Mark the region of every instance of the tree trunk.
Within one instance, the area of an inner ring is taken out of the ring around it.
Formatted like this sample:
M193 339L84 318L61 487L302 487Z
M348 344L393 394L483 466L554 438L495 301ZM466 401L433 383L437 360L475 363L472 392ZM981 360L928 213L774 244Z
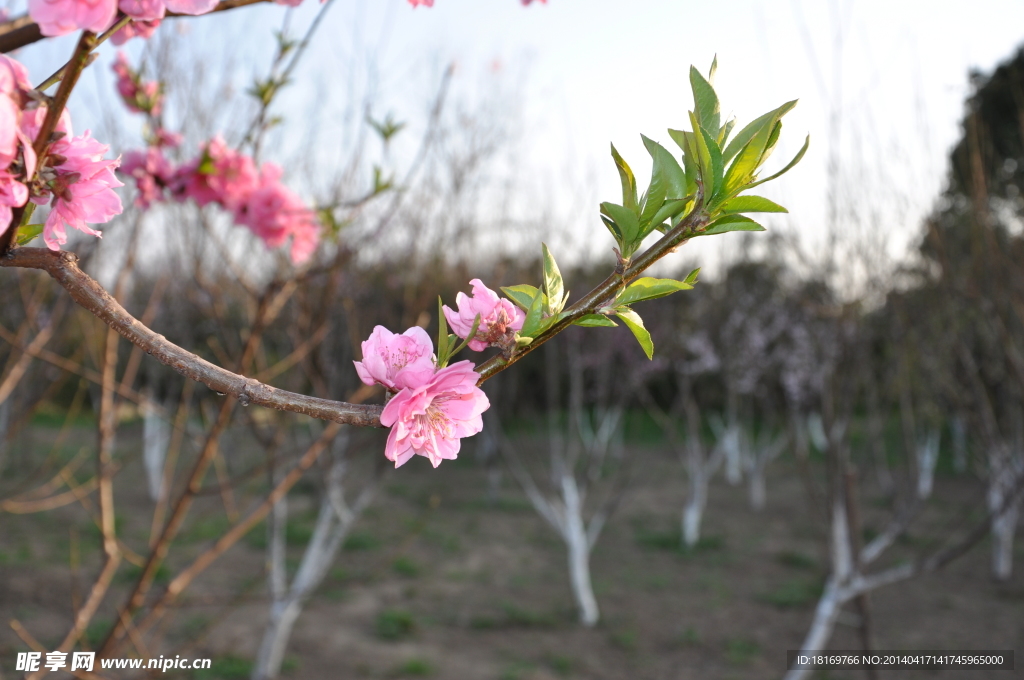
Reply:
M151 393L147 398L147 403L144 407L143 436L143 461L148 483L149 494L154 502L159 501L163 485L164 463L168 447L170 432L169 424L159 416L155 408L151 408L148 402L152 401Z
M1012 575L1014 537L1018 521L1020 505L1019 499L1007 503L1008 496L1014 492L1021 462L1013 459L1009 446L1001 445L990 451L990 463L987 500L990 512L994 513L991 521L992 553L992 576L999 581L1009 580Z
M939 450L940 439L938 430L932 429L923 440L919 441L915 449L915 455L917 470L917 495L920 500L927 500L931 495L933 488L934 472L936 467Z
M572 590L579 610L580 621L584 626L591 627L599 621L599 611L592 587L589 568L590 546L582 515L581 503L575 478L569 474L563 474L561 480L562 495L565 508L565 539L568 551L568 563Z

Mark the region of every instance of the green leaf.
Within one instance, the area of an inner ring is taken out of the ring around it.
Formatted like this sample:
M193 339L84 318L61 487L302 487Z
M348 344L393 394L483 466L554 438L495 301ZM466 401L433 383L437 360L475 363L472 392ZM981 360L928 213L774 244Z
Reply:
M733 231L765 231L763 226L751 219L742 215L726 215L714 221L702 232L696 235L711 235L725 233Z
M725 145L736 123L736 119L732 118L723 125L718 135L717 142L721 148L724 144ZM727 162L724 159L723 162Z
M446 319L443 309L443 302L440 296L438 298L438 335L437 352L438 368L446 366L449 354L450 340Z
M690 272L684 280L684 282L692 285L696 283L701 268L698 267Z
M683 199L665 202L662 208L654 217L651 222L651 225L656 228L660 226L666 219L686 212L686 207L693 199L691 196Z
M635 312L627 307L620 307L615 310L616 315L627 325L634 335L649 359L653 359L653 343L650 334L645 328L641 317Z
M728 145L723 152L723 160L727 164L762 128L779 119L797 105L797 99L784 104L778 108L759 117L744 127Z
M696 193L696 180L698 173L697 164L690 150L691 146L690 140L692 133L672 129L668 129L669 134L673 140L683 151L683 165L686 181L686 196L693 195Z
M710 150L707 141L708 137L704 132L698 122L694 113L690 111L690 117L693 128L693 133L689 138L700 172L700 177L703 182L703 194L706 200L715 194L716 188L716 175Z
M614 222L603 215L601 215L601 220L617 242L622 242L622 235L620 229Z
M535 298L540 292L536 287L525 284L508 287L502 287L501 289L509 299L511 299L514 303L525 311L529 310Z
M520 333L525 336L535 338L541 332L544 319L543 314L546 303L545 296L541 294L534 298L529 308Z
M762 153L758 166L759 167L763 165L771 155L774 150L781 135L782 125L782 121L776 121L770 134L764 150Z
M709 84L713 86L715 77L716 76L718 64L717 63L717 53L713 58L713 62L709 69L709 72L707 80Z
M667 188L665 195L667 199L680 199L688 196L686 176L684 171L675 158L670 152L657 142L642 135L643 142L653 160L652 185L654 175L660 174L663 178Z
M780 171L766 178L761 179L748 185L747 188L751 188L780 177L794 167L802 158L806 152L809 146L809 135L808 135L803 146L793 159Z
M622 238L620 242L620 246L624 251L634 247L633 244L637 239L639 232L639 222L636 214L628 208L611 203L605 202L600 205L602 214L603 213L614 221L622 233ZM624 252L623 252L623 256L629 256Z
M640 229L639 238L642 238L652 231L652 220L662 207L668 194L669 188L669 180L666 169L664 168L665 160L663 156L668 156L669 161L675 165L685 185L685 175L671 156L666 152L662 155L653 150L649 144L658 145L641 134L644 143L651 155L653 160L651 180L648 191L646 193L643 208L639 220Z
M720 103L713 87L700 73L695 67L691 66L690 71L690 81L694 99L695 115L700 127L704 128L717 137L720 127ZM717 58L712 68L716 68ZM695 125L694 131L698 130Z
M678 291L692 289L692 285L688 283L669 279L661 279L650 277L644 277L637 280L618 294L615 300L614 305L629 305L637 302L664 297Z
M599 314L589 314L581 317L572 323L576 325L584 327L617 327L617 324L606 316Z
M747 195L732 198L723 202L719 208L720 214L730 214L750 212L781 213L788 213L787 209L766 198L758 196Z
M724 167L720 149L716 141L706 129L701 128L700 131L710 156L710 166L712 171L714 192L706 191L706 196L711 196L719 191L723 184ZM712 202L709 200L705 200L705 205Z
M18 227L17 231L15 241L18 246L22 246L27 244L42 233L44 228L44 224L28 224Z
M550 314L556 314L561 312L561 306L564 302L563 280L556 262L554 258L551 254L546 244L542 243L543 263L543 283L549 309L546 311ZM558 305L557 309L553 308Z
M637 191L635 178L629 166L619 154L612 143L611 148L611 153L619 173L623 196L623 206L635 212L638 210Z

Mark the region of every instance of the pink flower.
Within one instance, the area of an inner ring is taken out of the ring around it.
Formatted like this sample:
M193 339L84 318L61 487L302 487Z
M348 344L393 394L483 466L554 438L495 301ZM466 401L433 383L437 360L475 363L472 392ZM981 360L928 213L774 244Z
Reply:
M243 205L259 184L260 180L256 166L251 158L227 146L223 139L218 136L210 141L199 158L179 169L178 180L183 198L191 198L202 207L210 203L218 203L230 210L235 210Z
M167 10L176 14L201 15L211 11L218 5L218 0L164 0Z
M400 335L396 335L382 326L377 325L367 340L361 343L363 360L354 362L356 370L362 382L368 385L379 384L394 392L407 387L417 387L429 381L435 372L432 341L426 331L416 325Z
M183 135L179 133L173 133L162 128L158 128L151 143L160 147L176 147L180 145L183 139Z
M409 2L414 8L420 6L420 5L428 7L433 7L434 0L408 0Z
M158 116L162 105L162 96L160 92L160 85L157 81L143 82L138 72L131 68L125 54L119 51L112 68L117 77L117 88L127 108L134 112L144 112L153 116Z
M259 183L235 209L236 221L248 227L271 248L279 247L292 236L292 247L290 255L293 263L299 264L309 258L319 242L320 226L313 211L306 207L300 198L279 181L282 173L280 167L267 162L261 169Z
M12 219L12 209L25 205L28 199L28 188L14 176L5 170L0 170L0 235L7 231Z
M160 147L149 147L145 152L133 151L127 153L118 171L135 179L138 192L135 202L141 208L147 208L153 203L161 201L163 197L163 190L173 178L174 172L172 164L164 157Z
M303 0L274 0L275 3L278 4L295 7L301 5Z
M4 55L0 55L0 171L5 170L17 157L22 114L22 107L25 101L24 93L32 89L25 67L18 62Z
M521 0L523 6L528 6L535 0ZM541 4L546 4L547 0L538 0Z
M429 381L417 387L404 388L386 404L381 415L381 424L391 427L385 450L385 456L399 467L417 454L426 456L435 468L445 459L455 459L460 449L460 439L480 432L483 426L481 415L489 406L488 397L477 386L479 377L470 361L462 361L437 371Z
M149 21L160 20L165 16L166 10L164 0L119 0L118 7L123 12L134 20L141 21Z
M115 178L113 171L120 163L120 159L104 160L103 156L110 148L91 138L88 131L83 136L59 140L50 147L49 158L52 163L57 158L60 163L40 171L41 178L46 179L46 193L32 196L32 202L45 205L52 193L51 211L44 225L44 241L51 250L58 250L67 240L65 227L70 226L91 235L101 236L100 232L88 227L87 223L100 224L108 221L122 211L120 199L113 189L124 185Z
M99 34L113 24L118 9L117 0L29 0L29 15L39 26L43 36L59 36L78 30L88 30Z
M476 315L480 315L480 322L476 334L468 345L473 351L482 351L490 344L504 344L512 341L515 332L522 329L525 318L525 313L508 300L499 298L496 293L488 288L478 279L470 281L474 292L470 298L461 292L457 294L456 301L458 308L457 312L444 305L443 309L446 319L456 335L464 339L470 334Z
M113 44L118 46L122 45L134 37L139 37L146 39L151 37L161 23L162 19L146 20L135 19L114 33L110 39Z

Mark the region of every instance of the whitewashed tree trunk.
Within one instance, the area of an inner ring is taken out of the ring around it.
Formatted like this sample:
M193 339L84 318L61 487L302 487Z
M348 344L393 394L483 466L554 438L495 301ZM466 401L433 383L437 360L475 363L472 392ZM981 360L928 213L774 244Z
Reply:
M708 479L703 470L703 465L698 464L691 467L689 475L689 494L682 513L682 540L684 546L691 549L696 546L699 541L703 514L707 504Z
M333 448L334 459L328 472L317 518L312 535L292 582L288 585L284 562L286 505L280 502L268 520L268 529L271 533L268 548L268 559L270 563L270 586L272 597L268 621L252 672L251 680L271 680L279 676L293 628L306 603L325 578L343 542L362 513L372 500L378 487L377 474L364 486L354 504L349 507L344 498L343 482L346 468L344 450L347 445L347 436L342 432Z
M738 485L742 480L742 452L741 431L738 423L730 423L725 432L721 442L725 456L726 476L727 482L732 485Z
M991 522L992 551L992 572L995 579L1002 581L1009 580L1012 575L1013 561L1013 545L1020 512L1020 495L1011 500L1010 495L1014 493L1020 477L1024 472L1024 462L1019 451L1013 451L1010 446L1003 444L989 448L989 474L987 496L989 510L993 514Z
M917 472L917 481L916 490L917 496L921 501L929 498L933 490L934 473L938 459L940 440L940 432L936 429L931 429L924 438L920 438L914 450Z
M773 438L766 433L754 442L747 441L744 453L748 478L748 492L749 502L753 510L759 512L766 506L766 476L768 465L776 459L783 452L789 441L787 436L783 434Z
M583 510L575 477L569 474L562 474L561 487L565 513L565 529L563 537L566 543L571 586L578 609L581 624L587 627L593 627L599 620L599 610L591 582L589 561L591 548L582 514Z
M159 414L156 408L151 391L146 396L143 407L143 463L147 478L149 492L151 499L155 502L159 501L162 491L164 479L164 465L170 437L170 425Z

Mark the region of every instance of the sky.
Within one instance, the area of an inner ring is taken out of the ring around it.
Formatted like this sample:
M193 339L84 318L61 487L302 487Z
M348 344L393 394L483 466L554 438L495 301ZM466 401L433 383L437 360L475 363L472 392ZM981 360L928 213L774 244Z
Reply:
M719 66L716 84L724 114L736 116L740 125L785 101L799 99L799 106L786 117L782 141L768 167L781 167L810 133L811 148L801 165L763 192L791 210L767 225L799 234L811 251L823 242L829 227L884 239L888 254L898 259L912 244L920 223L943 185L946 151L956 142L970 69L989 71L1024 42L1024 4L1018 0L964 2L853 0L736 0L718 3L683 0L551 0L524 8L518 0L436 0L434 8L412 8L406 0L334 0L287 99L280 103L288 125L326 131L354 99L353 72L373 84L374 109L420 126L445 64L456 64L452 88L466 99L503 97L498 106L513 116L515 141L508 157L520 212L542 209L572 234L608 240L596 214L599 200L619 201L616 176L607 147L612 141L645 183L651 163L640 141L641 132L674 149L665 128L684 127L692 104L686 75L692 63L705 72L716 54ZM264 68L272 52L271 31L280 28L286 8L263 6L170 23L161 30L179 30L212 65L233 62L243 81ZM23 51L34 76L47 75L73 47L69 37ZM294 31L303 28L320 6L309 0L289 20ZM697 248L710 256L736 245L723 239ZM128 50L137 56L144 47L136 40ZM80 102L94 101L97 94L81 93Z

